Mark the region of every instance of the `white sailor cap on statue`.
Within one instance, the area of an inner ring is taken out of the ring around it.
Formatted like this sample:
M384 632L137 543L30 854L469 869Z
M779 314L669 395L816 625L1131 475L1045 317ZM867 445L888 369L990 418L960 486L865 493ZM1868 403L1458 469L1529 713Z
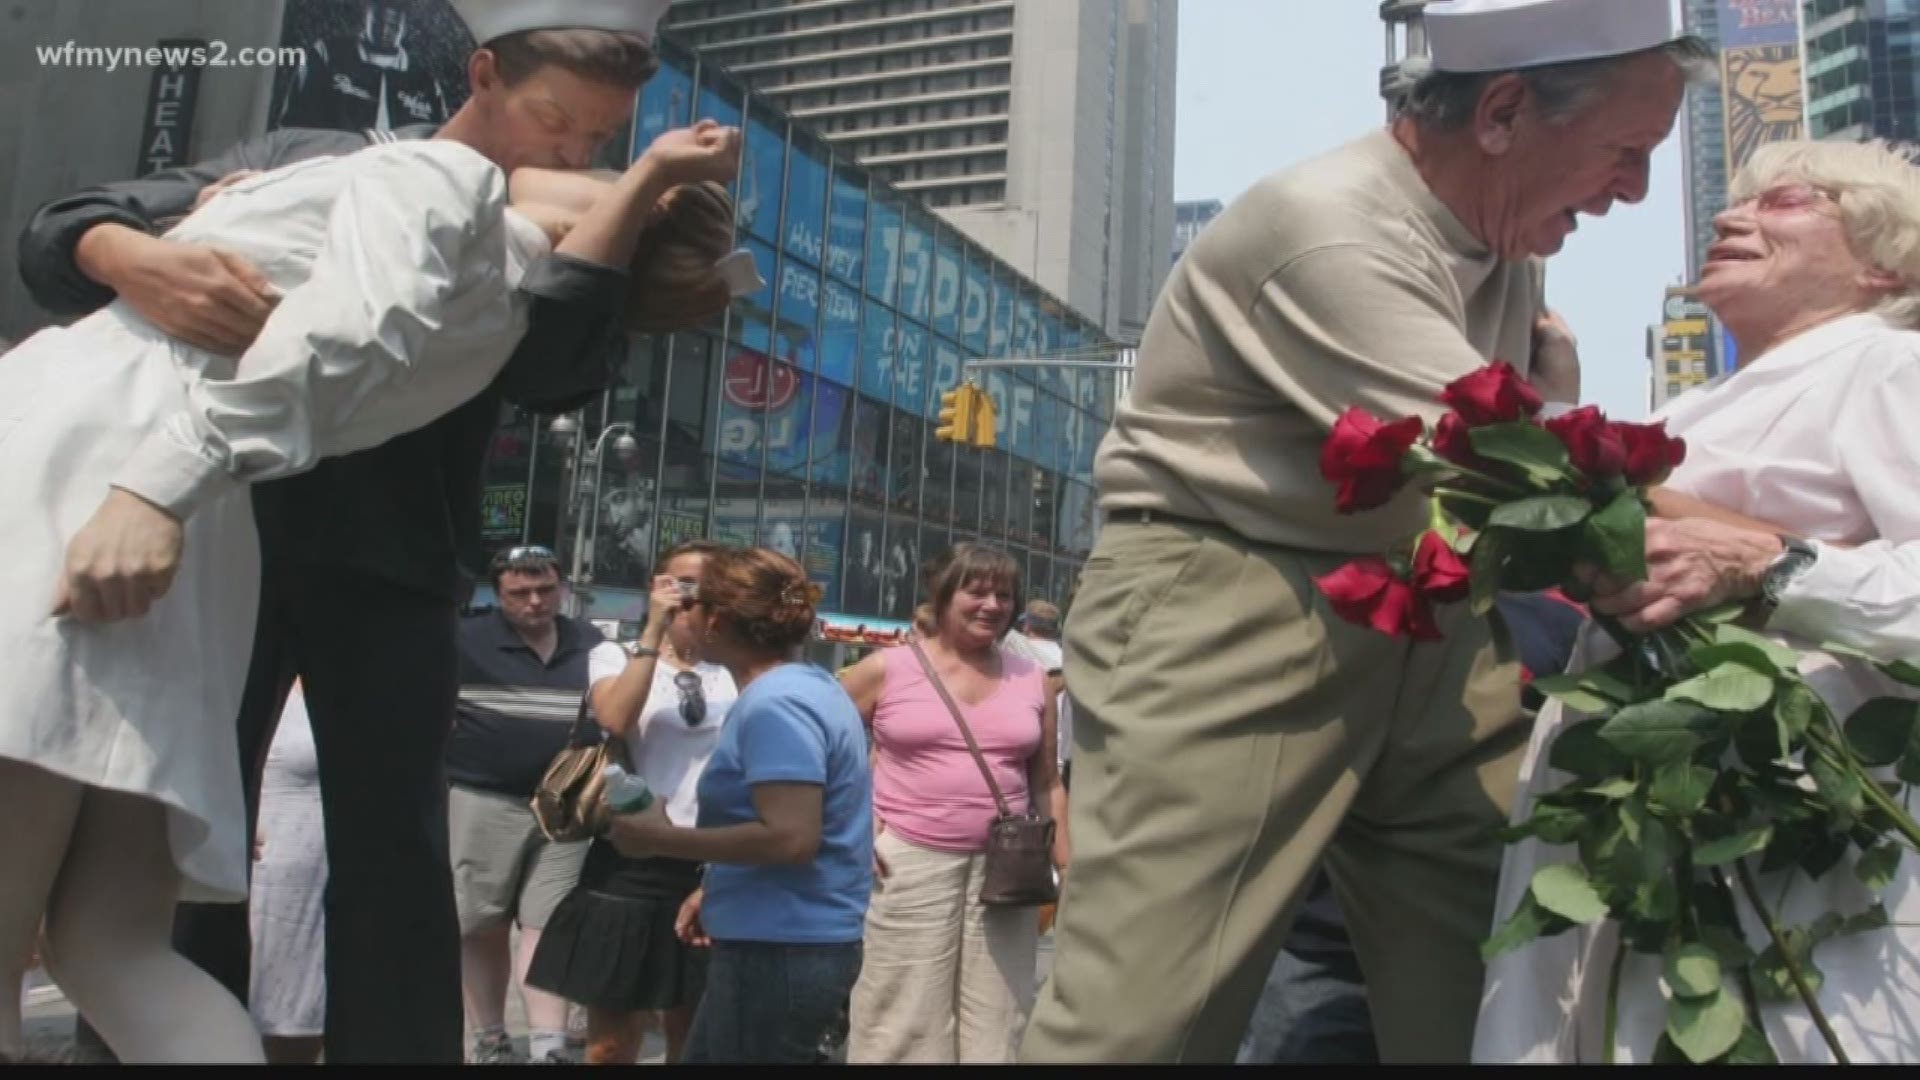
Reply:
M1502 71L1623 55L1667 44L1683 35L1674 17L1672 0L1435 0L1424 7L1423 18L1433 70L1467 73Z
M636 34L651 43L655 38L657 27L672 0L451 0L453 7L466 24L476 44L482 45L508 34L535 30L592 29Z

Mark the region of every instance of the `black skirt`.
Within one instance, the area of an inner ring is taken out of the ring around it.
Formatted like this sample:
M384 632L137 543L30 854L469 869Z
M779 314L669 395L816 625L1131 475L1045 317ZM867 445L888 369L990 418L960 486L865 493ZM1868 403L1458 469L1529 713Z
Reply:
M627 859L604 840L593 841L578 885L558 906L548 920L526 974L525 983L591 1009L615 1012L692 1008L698 1002L704 983L706 950L690 948L679 941L673 926L682 903L700 884L698 863L666 858Z

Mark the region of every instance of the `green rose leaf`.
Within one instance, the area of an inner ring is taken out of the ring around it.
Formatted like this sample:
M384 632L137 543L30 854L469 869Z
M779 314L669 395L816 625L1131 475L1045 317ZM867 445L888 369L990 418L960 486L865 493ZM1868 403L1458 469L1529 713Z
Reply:
M1669 1004L1666 1033L1689 1060L1697 1064L1710 1062L1729 1052L1738 1042L1746 1023L1745 1008L1737 995L1717 991L1710 995L1697 998L1675 997Z
M1661 808L1680 816L1692 816L1704 806L1717 775L1713 770L1682 760L1668 763L1657 770L1649 792L1652 802Z
M1885 888L1891 881L1903 852L1902 846L1895 842L1888 842L1865 852L1858 859L1854 869L1856 875L1865 886L1876 891Z
M1774 680L1769 676L1739 663L1724 663L1669 689L1665 696L1668 701L1689 701L1721 712L1750 712L1761 708L1771 701L1774 691Z
M1542 908L1576 925L1594 922L1606 916L1609 908L1589 878L1585 868L1576 864L1558 864L1540 868L1531 880L1531 894Z
M1632 795L1638 788L1637 782L1628 778L1615 778L1597 784L1586 789L1587 793L1611 800L1620 800Z
M1587 830L1591 823L1591 815L1570 807L1538 806L1528 823L1531 827L1531 834L1546 843L1555 844L1567 843L1575 840Z
M1906 660L1896 660L1895 662L1876 665L1884 674L1898 682L1911 687L1920 687L1920 667Z
M1587 547L1610 576L1623 581L1636 581L1646 578L1645 542L1646 524L1646 509L1635 492L1624 492L1587 520L1583 531Z
M1694 847L1693 862L1696 867L1711 867L1725 865L1765 850L1773 839L1773 826L1765 825L1756 828L1736 833L1728 837L1702 842Z
M1778 1065L1779 1061L1764 1032L1753 1024L1749 1022L1744 1028L1740 1039L1724 1060L1730 1065Z
M1608 721L1599 718L1579 722L1562 730L1548 749L1548 763L1550 767L1589 781L1611 779L1630 768L1630 760L1601 737L1601 729Z
M1525 945L1543 936L1548 936L1566 928L1567 924L1540 906L1530 891L1524 895L1514 912L1481 947L1483 959L1489 960Z
M1897 764L1895 769L1896 777L1909 784L1920 784L1920 730L1917 730L1914 738Z
M1871 767L1893 765L1912 747L1916 722L1920 722L1920 702L1894 698L1878 698L1862 704L1845 723L1845 732L1848 742L1862 763Z
M1470 606L1474 615L1485 616L1493 609L1494 602L1502 586L1500 578L1509 541L1506 534L1495 531L1481 532L1470 558Z
M1803 684L1794 683L1784 687L1775 701L1775 718L1782 731L1783 740L1795 739L1804 735L1811 725L1816 714L1817 699L1811 690ZM1788 756L1783 741L1783 757Z
M1821 758L1810 756L1807 768L1821 794L1832 808L1850 821L1858 816L1864 808L1864 797L1857 776Z
M1714 638L1717 645L1747 645L1759 650L1767 656L1778 671L1784 674L1797 671L1800 655L1793 649L1780 644L1765 636L1737 625L1723 624L1715 627ZM1744 613L1744 606L1736 606L1735 611Z
M1609 712L1625 701L1610 698L1588 684L1588 680L1582 676L1569 674L1532 679L1529 685L1545 696L1558 700L1568 707L1582 713L1600 714Z
M1892 924L1884 903L1876 903L1865 911L1845 919L1839 932L1843 936L1883 929Z
M1538 425L1525 421L1481 426L1470 431L1470 439L1476 452L1485 458L1518 466L1536 478L1548 481L1564 480L1571 467L1569 455L1565 445L1555 436Z
M1675 995L1686 998L1703 998L1718 992L1722 985L1722 971L1719 956L1704 944L1686 943L1669 949L1665 956L1665 977Z
M1591 510L1591 505L1586 499L1576 496L1541 496L1503 504L1494 510L1489 520L1490 526L1531 533L1554 532L1579 524L1586 519Z
M1703 742L1722 731L1722 722L1715 713L1690 703L1674 701L1654 701L1627 707L1603 723L1598 734L1612 747L1634 759L1656 764L1688 758Z
M1799 1002L1798 993L1779 946L1770 944L1756 960L1752 969L1758 990L1763 998L1777 1002ZM1809 989L1817 993L1824 984L1824 975L1811 961L1814 940L1804 931L1796 928L1782 930L1782 936L1807 982Z
M1725 664L1736 664L1759 672L1771 678L1780 676L1783 672L1768 653L1753 644L1736 642L1694 646L1689 651L1689 657L1695 666L1702 671L1708 671Z

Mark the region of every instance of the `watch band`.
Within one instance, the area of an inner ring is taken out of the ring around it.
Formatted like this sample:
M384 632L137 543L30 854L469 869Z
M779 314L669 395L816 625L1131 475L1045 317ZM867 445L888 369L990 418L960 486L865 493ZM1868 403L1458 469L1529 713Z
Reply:
M1784 549L1768 566L1761 579L1761 597L1769 607L1777 607L1793 581L1811 569L1818 557L1817 549L1802 539L1783 535L1779 537Z
M658 659L661 654L659 649L645 646L636 642L631 651L631 655L636 658L651 658Z

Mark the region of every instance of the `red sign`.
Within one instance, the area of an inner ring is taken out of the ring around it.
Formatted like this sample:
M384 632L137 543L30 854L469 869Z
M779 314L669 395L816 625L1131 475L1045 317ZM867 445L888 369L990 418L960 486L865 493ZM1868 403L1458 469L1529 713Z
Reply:
M792 402L798 390L798 372L789 365L772 360L758 353L742 352L734 355L727 361L724 377L724 391L728 401L741 408L756 411L773 411L784 407Z

